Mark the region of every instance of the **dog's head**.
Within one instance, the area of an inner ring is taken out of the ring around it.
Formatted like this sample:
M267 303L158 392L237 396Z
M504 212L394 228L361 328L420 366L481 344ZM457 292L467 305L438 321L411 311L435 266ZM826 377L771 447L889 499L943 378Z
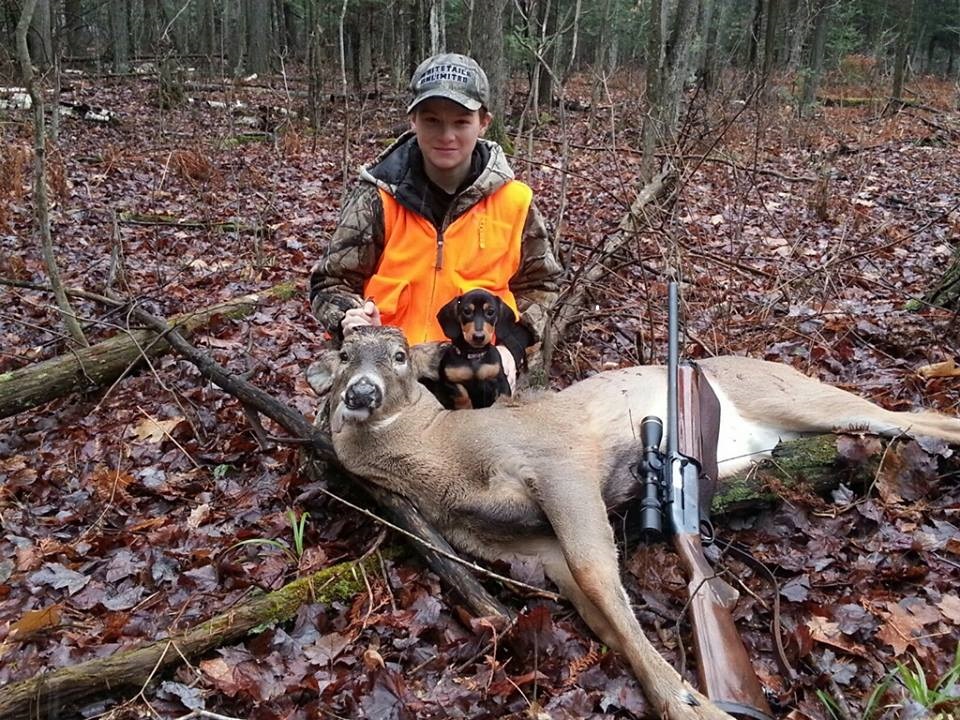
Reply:
M339 350L327 350L307 371L307 379L312 388L320 395L329 393L328 408L332 430L337 433L345 422L362 423L390 417L412 402L416 394L419 365L418 354L410 350L403 332L397 328L365 326L357 328L347 336Z
M513 310L502 299L485 289L477 288L469 291L445 304L437 314L438 321L445 335L452 340L462 339L469 345L475 348L481 348L488 345L496 338L497 342L506 346L512 352L519 368L523 365L525 358L525 349L532 343L533 337L531 332L517 322Z

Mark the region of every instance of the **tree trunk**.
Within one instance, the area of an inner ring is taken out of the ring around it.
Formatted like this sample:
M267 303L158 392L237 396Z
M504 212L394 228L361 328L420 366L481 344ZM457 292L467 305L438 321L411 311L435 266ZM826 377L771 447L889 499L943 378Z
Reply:
M445 29L444 25L445 21L443 10L443 0L429 0L428 18L430 35L430 55L446 52Z
M159 4L162 0L143 0L143 24L140 47L140 52L146 55L153 55L157 53L159 37L162 31L161 24L161 12Z
M895 15L898 19L896 56L891 97L893 101L892 105L898 105L902 100L903 88L906 72L908 55L911 39L911 30L914 0L893 0ZM900 107L890 107L895 111Z
M716 69L714 65L716 56L717 30L714 14L715 0L703 0L701 7L701 26L702 48L699 66L701 82L704 90L709 93L714 89L716 82Z
M952 262L933 288L927 292L924 298L925 302L951 310L955 312L960 312L960 247L954 250Z
M130 60L130 36L127 10L127 3L122 0L110 0L109 4L110 30L112 53L112 68L115 73L122 74L129 72Z
M142 361L144 354L153 357L168 351L169 345L150 330L135 330L128 334L121 334L92 346L0 375L0 418L11 416L72 392L88 391L113 382ZM174 322L187 336L207 325L215 316L242 317L251 313L262 303L263 299L288 296L293 289L288 285L279 285L259 295L248 295L175 318Z
M647 54L647 113L644 119L643 134L644 155L641 173L643 181L649 181L654 175L655 151L658 146L668 147L673 143L683 98L683 87L690 64L689 52L694 36L689 30L697 13L697 0L679 0L671 11L670 4L657 0L652 0L650 7L650 31Z
M67 54L72 57L77 57L83 54L84 48L83 36L85 23L83 17L82 0L64 0L64 16L65 24L64 31Z
M272 4L259 0L244 0L244 6L247 46L247 57L246 68L248 72L264 75L269 73L271 69L271 45L270 41L272 24L271 15Z
M198 626L164 639L106 657L47 672L28 680L8 684L0 689L0 716L6 720L27 720L72 716L90 699L105 693L132 698L151 677L158 677L187 660L199 657L216 648L243 638L256 627L292 620L302 605L318 602L346 601L367 590L358 569L370 575L378 574L380 560L375 554L361 560L341 563L299 579L279 589L236 606Z
M64 325L73 341L80 347L88 344L63 286L54 250L50 226L45 157L46 147L44 108L42 94L36 86L27 40L28 31L37 0L25 0L15 33L18 58L23 83L31 98L34 122L33 191L37 224L41 239L41 253Z
M503 21L507 0L486 0L476 3L474 11L474 33L477 38L483 38L483 42L475 43L474 57L484 70L488 77L490 86L491 105L489 109L493 116L493 125L488 129L487 136L494 141L502 143L506 141L506 134L504 128L504 120L509 94L507 68L504 56Z
M826 38L827 23L830 7L830 0L816 0L817 4L814 21L812 42L807 66L804 73L802 93L799 110L799 116L804 117L814 102L822 73Z
M764 78L768 79L776 64L777 48L777 36L779 28L780 0L767 0L767 21L764 42L764 46L763 65L762 70Z
M235 77L243 75L246 51L246 38L244 4L244 0L225 0L223 7L224 19L224 41L229 68L229 73Z
M52 44L50 0L37 0L35 8L29 25L28 45L31 59L35 66L44 71L54 63Z
M215 58L219 58L220 62L218 64L222 73L222 59L217 41L217 28L216 11L214 5L214 0L202 0L201 8L199 47L201 53L207 59L207 72L211 72L215 65Z

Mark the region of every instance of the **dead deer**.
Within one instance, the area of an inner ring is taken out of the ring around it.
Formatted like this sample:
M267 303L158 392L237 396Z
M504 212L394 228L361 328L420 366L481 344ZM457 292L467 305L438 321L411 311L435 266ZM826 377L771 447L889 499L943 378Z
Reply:
M394 328L361 327L347 338L340 351L329 351L307 372L312 386L320 393L329 392L327 410L337 457L349 471L410 499L456 548L489 560L532 554L542 561L545 571L602 641L625 656L656 712L666 718L729 718L682 679L649 643L633 613L620 579L617 552L607 511L638 493L638 482L627 469L640 455L637 427L644 415L665 415L667 381L664 367L644 366L604 372L555 393L544 393L526 401L477 410L449 411L417 381L419 369L402 333ZM899 413L886 410L852 394L810 378L784 365L741 357L714 357L700 362L720 402L722 419L718 449L721 476L737 471L782 439L852 427L889 435L903 432L935 436L960 444L960 420L932 413Z

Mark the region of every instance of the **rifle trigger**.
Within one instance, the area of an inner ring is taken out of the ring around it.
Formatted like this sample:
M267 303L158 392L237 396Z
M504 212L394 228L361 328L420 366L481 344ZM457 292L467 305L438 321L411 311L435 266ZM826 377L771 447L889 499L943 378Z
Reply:
M701 542L705 545L710 545L714 543L716 539L716 535L715 528L710 520L706 518L702 518L700 522L700 528Z

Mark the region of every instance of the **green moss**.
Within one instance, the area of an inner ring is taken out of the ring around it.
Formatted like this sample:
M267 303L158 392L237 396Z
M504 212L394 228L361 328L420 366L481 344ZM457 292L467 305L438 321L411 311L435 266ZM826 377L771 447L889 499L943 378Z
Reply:
M9 380L13 378L13 376L12 372L7 372L0 374L0 382L4 382Z
M299 294L300 291L295 281L289 281L275 286L270 290L270 294L281 300L288 300Z

